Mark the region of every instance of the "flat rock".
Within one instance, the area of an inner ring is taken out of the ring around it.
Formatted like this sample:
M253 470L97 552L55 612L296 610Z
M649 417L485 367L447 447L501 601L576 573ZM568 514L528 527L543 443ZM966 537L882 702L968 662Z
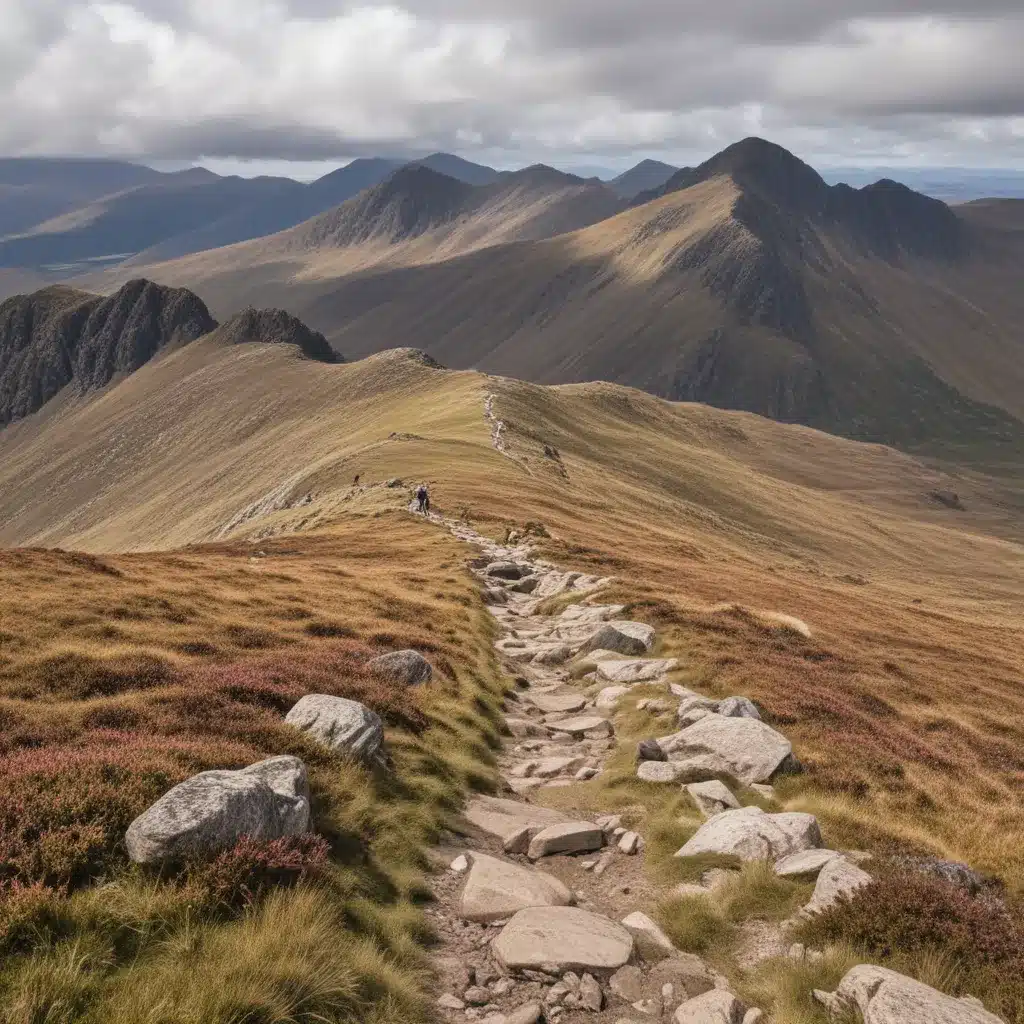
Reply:
M563 664L571 658L572 654L571 648L564 644L557 644L540 652L534 656L533 660L534 664L552 666Z
M606 650L627 655L641 655L647 653L653 646L656 635L654 628L646 624L620 620L616 620L605 624L593 632L583 643L581 649L584 653L593 650Z
M634 941L629 932L620 925L604 917L572 907L552 907L548 908L530 908L517 913L492 943L492 950L499 963L509 970L542 970L551 964L560 975L566 971L583 972L613 972L624 966L633 954Z
M379 760L384 741L383 723L377 714L359 702L331 695L311 694L300 699L285 716L286 723L306 733L328 748L350 754L356 759L368 762Z
M461 901L461 918L478 923L488 923L505 919L526 908L550 906L569 906L572 902L572 893L561 881L542 872L478 853L471 854L472 866L467 878Z
M707 816L712 816L728 809L738 809L740 805L734 794L718 779L709 781L687 784L686 789L700 811Z
M641 912L634 912L622 920L622 925L633 937L637 951L643 959L649 963L654 963L675 955L677 951L664 931L648 916Z
M467 821L482 831L499 839L509 852L525 853L530 839L535 834L552 825L570 821L569 816L558 811L517 801L487 796L477 796L470 800L465 812ZM508 847L509 842L521 847L513 850Z
M675 856L684 857L709 853L736 856L745 861L778 860L791 854L821 846L821 836L816 818L810 814L794 812L768 814L757 807L745 807L738 810L725 811L708 820Z
M536 763L532 771L532 775L537 778L544 779L553 778L564 773L573 773L584 766L585 759L581 757L554 757L543 759Z
M592 823L575 821L552 825L535 834L529 844L528 855L531 860L535 860L552 855L590 852L601 849L604 844L604 834L601 828Z
M629 685L644 682L658 681L669 671L675 669L678 665L677 659L631 659L615 661L603 661L597 665L597 679L613 683Z
M636 772L638 778L645 782L671 784L678 782L681 778L685 771L684 767L677 763L665 761L656 761L644 760L639 763Z
M723 989L715 989L683 1003L676 1011L674 1018L675 1024L742 1024L746 1008L733 994Z
M583 695L570 693L566 694L538 693L528 692L524 694L524 699L540 710L547 714L570 714L583 710L586 706L586 699Z
M610 724L607 719L594 715L587 715L549 723L549 728L554 732L565 733L577 738L581 738L590 733L608 728L610 736Z
M851 893L871 882L872 878L867 872L841 857L837 857L830 860L821 868L811 901L805 908L805 912L813 914L828 908L842 895Z
M609 710L614 709L621 698L629 693L630 687L625 685L605 687L598 693L595 704L596 707L603 710Z
M747 718L728 718L710 714L673 737L673 752L689 756L710 754L720 758L729 765L732 774L746 784L770 782L775 776L789 769L793 761L791 744L785 737L761 721Z
M295 757L277 757L240 771L215 770L201 773L172 788L130 824L125 838L129 856L136 863L153 864L180 860L194 855L214 855L232 847L245 835L260 840L271 840L305 832L309 823L309 798L305 764Z
M416 650L402 650L375 657L367 663L367 670L375 675L398 685L416 686L428 683L432 677L433 669L429 662Z
M834 994L815 992L815 996L837 1014L845 1010L859 1010L865 1024L1003 1024L1000 1018L989 1012L972 1000L960 999L946 995L920 982L887 969L871 965L853 967L845 976Z
M775 872L778 876L786 878L809 878L816 877L829 862L841 856L837 851L822 849L810 849L793 854L778 860L775 865Z

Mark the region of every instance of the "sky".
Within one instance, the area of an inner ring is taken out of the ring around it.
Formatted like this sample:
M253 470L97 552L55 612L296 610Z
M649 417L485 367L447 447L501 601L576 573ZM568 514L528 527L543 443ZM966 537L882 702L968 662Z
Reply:
M770 138L819 166L960 166L1024 169L1024 5L1020 0L403 0L126 0L0 0L0 155L113 155L171 167L201 162L217 170L270 171L308 178L359 155L417 156L442 149L503 168L541 161L562 166L622 169L644 156L693 164L748 134Z

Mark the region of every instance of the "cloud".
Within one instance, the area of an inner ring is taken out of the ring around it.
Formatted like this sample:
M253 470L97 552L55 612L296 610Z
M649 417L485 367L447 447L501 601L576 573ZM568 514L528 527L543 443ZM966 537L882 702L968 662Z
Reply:
M0 0L0 152L108 154L154 159L337 160L365 154L415 154L442 148L505 162L647 155L696 160L744 134L763 133L820 162L905 160L1005 164L1024 161L1024 16L1018 0L699 0L359 0Z

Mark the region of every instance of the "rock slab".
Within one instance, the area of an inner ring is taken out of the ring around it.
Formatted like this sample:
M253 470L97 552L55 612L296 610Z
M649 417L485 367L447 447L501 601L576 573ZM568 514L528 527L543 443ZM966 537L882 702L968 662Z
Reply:
M416 650L404 650L375 657L367 663L367 668L371 673L400 685L417 686L429 682L432 677L433 669L429 662Z
M744 717L733 718L712 714L701 719L672 738L672 753L687 756L708 754L715 755L728 764L733 775L746 784L770 782L775 776L793 768L795 763L790 742L782 735L761 721Z
M757 807L745 807L738 810L725 811L706 822L698 831L677 853L677 858L709 853L735 856L745 861L778 860L798 852L821 847L821 835L816 818L810 814L795 812L769 814Z
M572 907L528 908L516 914L491 944L496 959L508 970L543 970L552 965L560 975L566 971L613 972L624 966L632 956L634 943L631 934L620 925L601 916Z
M567 906L572 903L572 893L561 881L547 874L479 853L472 853L472 865L462 894L461 915L464 920L479 923L488 923L505 919L524 909L532 907Z
M604 842L604 834L601 828L595 824L587 822L567 822L548 827L534 835L529 844L528 853L529 859L534 861L543 857L560 854L584 853L602 849Z

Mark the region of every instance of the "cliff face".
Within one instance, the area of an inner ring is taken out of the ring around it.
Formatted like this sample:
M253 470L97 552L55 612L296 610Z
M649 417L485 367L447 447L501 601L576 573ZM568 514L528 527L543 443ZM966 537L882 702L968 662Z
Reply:
M134 372L165 347L190 342L215 329L217 325L202 301L192 291L164 287L145 280L131 281L109 298L60 287L48 288L31 295L14 297L0 305L0 426L33 413L69 384L80 392L102 387L117 375Z

